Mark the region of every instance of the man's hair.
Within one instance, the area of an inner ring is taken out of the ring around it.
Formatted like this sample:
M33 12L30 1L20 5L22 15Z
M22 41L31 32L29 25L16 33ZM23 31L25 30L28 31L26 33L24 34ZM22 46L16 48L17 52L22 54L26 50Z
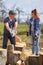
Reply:
M16 15L16 13L12 10L10 10L9 12L9 16L11 14L12 15Z

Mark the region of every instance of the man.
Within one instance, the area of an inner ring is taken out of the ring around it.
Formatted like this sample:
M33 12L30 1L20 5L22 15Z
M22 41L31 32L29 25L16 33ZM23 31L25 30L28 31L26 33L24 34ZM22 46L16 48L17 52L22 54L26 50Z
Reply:
M9 16L4 19L4 35L3 44L3 48L6 49L7 47L8 38L11 42L11 44L14 44L14 49L15 47L16 41L15 40L15 36L16 32L17 22L15 17L16 13L14 13L11 9L9 12Z

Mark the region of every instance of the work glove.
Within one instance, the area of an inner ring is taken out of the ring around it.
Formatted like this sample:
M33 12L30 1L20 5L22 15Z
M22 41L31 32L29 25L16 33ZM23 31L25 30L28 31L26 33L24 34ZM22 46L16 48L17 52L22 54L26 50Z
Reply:
M11 28L8 29L9 31L11 35L12 29Z
M16 30L9 28L9 31L12 37L14 37L16 34L17 33Z
M11 33L11 34L13 38L16 34L17 33L16 30L13 29Z
M34 41L36 41L37 37L37 35L34 35Z

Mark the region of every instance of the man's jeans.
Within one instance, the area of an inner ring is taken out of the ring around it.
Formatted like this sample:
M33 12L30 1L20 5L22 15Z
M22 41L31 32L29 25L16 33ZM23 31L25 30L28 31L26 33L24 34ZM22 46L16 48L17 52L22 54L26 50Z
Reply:
M7 34L5 31L4 35L3 44L3 48L6 49L7 47L8 38L11 42L11 44L14 44L14 50L15 48L16 41L14 36L13 38L8 31Z
M37 35L36 40L35 42L34 37L34 33L31 34L32 46L32 54L39 54L39 47L40 35Z

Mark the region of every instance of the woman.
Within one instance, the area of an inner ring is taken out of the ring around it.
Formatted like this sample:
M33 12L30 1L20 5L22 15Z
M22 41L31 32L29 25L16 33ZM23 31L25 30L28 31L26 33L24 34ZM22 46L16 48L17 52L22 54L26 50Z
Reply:
M40 34L40 18L39 17L36 9L34 9L33 11L32 9L31 16L29 24L30 22L30 32L32 43L32 54L34 54L38 55L39 53L39 46Z

